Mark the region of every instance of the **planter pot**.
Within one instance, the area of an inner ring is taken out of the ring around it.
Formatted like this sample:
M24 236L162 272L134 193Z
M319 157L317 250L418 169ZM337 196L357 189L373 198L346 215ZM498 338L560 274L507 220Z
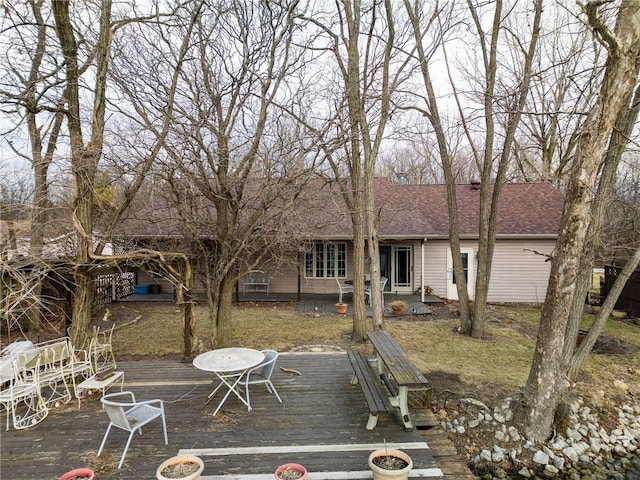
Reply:
M299 464L293 463L288 463L280 466L276 469L275 474L275 480L292 480L294 479L305 480L307 476L307 472L305 467Z
M336 313L339 314L346 314L348 305L344 303L337 303L335 304L336 308Z
M372 471L374 480L404 480L408 479L409 473L413 466L411 458L405 453L398 450L377 450L370 454L368 461L369 466ZM377 463L387 457L393 457L404 461L404 468L394 469L390 469L384 468Z
M392 309L392 313L397 316L402 315L403 311L403 309Z
M70 471L60 476L58 480L65 480L80 479L80 478L84 479L93 480L95 475L91 469L85 468L79 468Z
M158 468L156 474L157 480L195 480L199 479L204 468L204 463L199 457L192 455L179 455L170 458L163 462ZM194 464L198 467L195 470L191 469L185 469L183 476L177 476L180 474L181 466L186 464ZM166 469L173 469L172 476L164 476L163 473L167 474Z
M625 311L613 310L611 313L612 316L617 319L625 319L627 318L627 314Z
M583 330L579 330L576 339L576 346L582 345L581 344L582 342L586 336L587 336L588 332Z

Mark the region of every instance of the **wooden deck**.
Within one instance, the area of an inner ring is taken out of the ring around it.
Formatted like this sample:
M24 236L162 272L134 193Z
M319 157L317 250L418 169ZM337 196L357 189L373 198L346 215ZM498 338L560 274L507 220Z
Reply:
M371 478L367 465L368 454L386 442L388 446L405 450L413 458L414 468L411 478L445 479L421 431L405 432L399 418L395 414L381 416L375 429L369 432L365 429L368 413L360 387L350 385L351 367L345 354L284 353L280 356L272 379L283 401L282 405L261 385L253 387L251 398L253 409L250 413L239 400L231 397L216 417L210 416L216 404L203 405L212 387L212 377L187 363L155 360L120 363L118 368L125 371L125 390L132 390L139 399L161 398L165 401L170 445L163 445L160 422L153 423L144 429L144 434L134 436L122 469L115 469L126 440L126 432L112 431L102 457L111 468L96 475L101 479L154 479L156 468L163 460L180 452L197 454L206 462L202 479L271 479L277 465L287 462L302 463L308 468L310 480ZM74 402L53 410L43 422L28 430L2 432L0 479L55 479L65 471L86 465L85 456L95 455L108 424L107 415L101 410L98 395L83 400L81 408ZM282 371L279 367L298 370L301 376Z

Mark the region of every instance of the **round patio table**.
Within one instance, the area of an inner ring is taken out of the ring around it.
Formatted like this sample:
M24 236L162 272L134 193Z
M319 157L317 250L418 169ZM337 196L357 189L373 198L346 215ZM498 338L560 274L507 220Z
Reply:
M216 349L204 353L196 357L193 361L193 365L197 368L204 371L213 372L221 382L209 395L205 404L209 403L221 387L225 386L227 389L226 393L218 405L213 414L215 416L229 396L233 392L247 407L250 412L251 408L250 404L242 395L237 387L244 374L250 369L258 365L264 360L265 356L261 351L249 348L235 347L230 348Z

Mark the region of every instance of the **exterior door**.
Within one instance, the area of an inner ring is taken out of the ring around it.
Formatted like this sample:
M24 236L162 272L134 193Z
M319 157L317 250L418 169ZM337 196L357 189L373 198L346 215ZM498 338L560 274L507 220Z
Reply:
M467 282L467 288L470 296L472 299L475 285L474 280L473 248L461 248L461 257L463 265L465 277ZM453 271L453 261L450 249L447 249L447 298L454 300L458 300L458 296L455 275Z
M387 277L389 280L391 276L391 258L392 258L390 246L379 246L380 277ZM385 291L390 289L390 279L385 287Z
M412 291L412 250L411 246L394 246L384 245L379 247L380 268L381 276L388 279L385 289L387 291L407 293Z
M394 292L412 292L412 250L411 246L392 246L393 264L393 271L392 278L389 279L391 286L390 290Z

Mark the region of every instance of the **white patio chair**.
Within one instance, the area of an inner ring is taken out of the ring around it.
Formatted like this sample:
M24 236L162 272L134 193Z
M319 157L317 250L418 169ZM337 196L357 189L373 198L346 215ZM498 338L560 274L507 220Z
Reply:
M69 376L65 370L65 363L74 355L69 350L68 342L64 341L47 346L40 350L40 363L39 380L41 389L46 387L46 393L43 399L48 406L58 406L60 402L67 403L71 400L71 392L68 385L67 380Z
M116 369L117 366L112 347L112 336L115 325L107 331L100 331L99 328L95 330L90 341L88 353L94 374L107 369Z
M248 371L241 380L241 382L245 387L246 400L248 405L248 409L250 409L250 402L249 385L265 384L269 392L275 395L279 402L282 403L282 401L271 381L271 377L273 372L278 355L278 352L274 350L262 350L265 356L265 358L262 363Z
M142 434L141 428L157 418L161 418L163 426L165 444L168 444L168 440L163 401L158 399L143 401L136 401L133 392L127 391L104 395L101 399L103 406L109 417L110 422L98 452L96 456L100 456L111 428L114 427L130 432L118 468L121 468L134 433L138 431ZM118 400L123 398L125 401Z
M380 281L380 285L382 294L382 302L384 305L384 290L388 280L386 277L381 277ZM367 296L368 300L368 304L371 305L371 300L372 296L371 291L371 286L369 286L365 288L365 295Z
M336 281L338 285L339 293L339 297L338 302L342 304L343 294L348 293L353 293L354 289L353 285L349 285L341 283L338 279L339 278L335 278Z
M48 414L48 408L40 395L39 360L35 361L33 368L26 368L30 358L22 354L17 354L11 359L12 365L11 380L0 387L0 403L7 412L6 429L9 430L9 423L11 418L15 429L25 429L42 421Z

